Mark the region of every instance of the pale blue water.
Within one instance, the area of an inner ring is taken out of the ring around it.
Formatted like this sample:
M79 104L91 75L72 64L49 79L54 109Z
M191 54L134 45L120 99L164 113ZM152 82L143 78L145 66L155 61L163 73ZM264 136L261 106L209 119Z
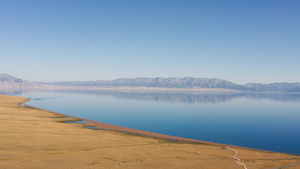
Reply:
M279 94L273 93L269 94L249 93L208 93L198 92L194 93L188 92L133 92L99 91L89 91L53 92L33 92L25 94L21 94L21 96L33 98L29 103L33 106L61 113L112 124L136 129L194 139L260 149L280 152L296 154L300 155L300 94Z

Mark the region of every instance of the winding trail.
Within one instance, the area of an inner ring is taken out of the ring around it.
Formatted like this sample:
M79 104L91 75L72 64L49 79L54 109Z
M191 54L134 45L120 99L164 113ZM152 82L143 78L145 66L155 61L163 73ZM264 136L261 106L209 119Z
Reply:
M232 157L237 160L237 163L241 165L246 169L247 169L246 165L240 162L240 159L236 157L238 153L238 151L234 149L230 148L228 147L230 146L226 146L226 149L228 149L236 152L234 156Z

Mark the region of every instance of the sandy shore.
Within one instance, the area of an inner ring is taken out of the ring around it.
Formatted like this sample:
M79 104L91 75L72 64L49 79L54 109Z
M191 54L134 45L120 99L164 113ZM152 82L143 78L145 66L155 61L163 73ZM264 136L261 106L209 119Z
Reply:
M130 129L89 120L92 124L73 124L62 123L62 121L75 120L80 120L77 118L58 118L66 115L45 110L21 106L19 104L30 100L26 98L0 95L0 163L1 169L22 168L169 168L229 168L244 168L237 164L235 159L232 158L234 152L224 148L224 145L180 138L137 130ZM276 168L292 166L288 168L300 168L300 166L295 164L300 163L300 156L299 156L234 147L234 149L239 151L238 158L246 165L248 169L255 168ZM132 132L152 136L152 137L143 137L110 130L97 130L85 128L88 125L96 125L101 128L106 128ZM167 139L198 142L200 144L192 144L172 142L168 141ZM153 137L159 137L165 139L151 138Z
M76 119L77 120L82 120L86 122L88 122L90 123L85 125L88 126L94 126L100 128L98 129L115 130L125 132L127 132L138 135L152 137L156 138L167 139L173 142L180 142L197 143L214 145L223 146L228 146L228 145L210 142L208 142L197 140L180 137L173 136L156 133L145 131L134 129L129 128L115 125L105 123L91 120L77 117L75 116L71 116L63 114L58 113L56 114L61 115L64 117L72 117ZM67 118L67 119L72 121L73 119Z

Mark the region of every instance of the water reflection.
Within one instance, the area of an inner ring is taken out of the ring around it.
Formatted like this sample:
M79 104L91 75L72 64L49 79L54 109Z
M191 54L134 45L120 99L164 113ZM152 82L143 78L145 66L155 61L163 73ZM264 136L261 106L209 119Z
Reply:
M190 92L168 91L145 91L123 90L46 90L52 92L56 92L74 94L84 94L100 96L111 96L120 99L132 99L142 101L156 101L158 102L163 101L172 102L195 103L218 103L225 102L239 98L256 99L266 99L276 101L286 102L290 101L295 102L300 102L300 94L296 93L258 93L236 92ZM5 95L21 95L34 91L32 90L0 90L0 94Z
M20 95L28 93L34 90L30 90L18 89L0 89L0 95Z
M300 102L300 94L290 93L253 93L237 92L233 93L225 92L184 92L162 91L143 91L109 90L57 90L50 92L55 92L80 94L84 94L100 96L111 96L120 99L132 99L140 101L156 101L158 102L163 101L172 102L195 103L221 103L240 98L253 99L266 99L274 101L289 102L289 101L296 102Z

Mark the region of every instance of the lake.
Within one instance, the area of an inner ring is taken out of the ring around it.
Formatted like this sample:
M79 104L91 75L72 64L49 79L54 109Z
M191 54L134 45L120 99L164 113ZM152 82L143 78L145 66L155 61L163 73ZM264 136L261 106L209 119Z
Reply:
M31 98L33 99L27 104L37 107L61 113L88 119L135 129L176 136L200 140L266 150L295 154L300 155L300 94L266 93L195 92L133 91L111 91L107 90L87 91L35 91L18 95Z

